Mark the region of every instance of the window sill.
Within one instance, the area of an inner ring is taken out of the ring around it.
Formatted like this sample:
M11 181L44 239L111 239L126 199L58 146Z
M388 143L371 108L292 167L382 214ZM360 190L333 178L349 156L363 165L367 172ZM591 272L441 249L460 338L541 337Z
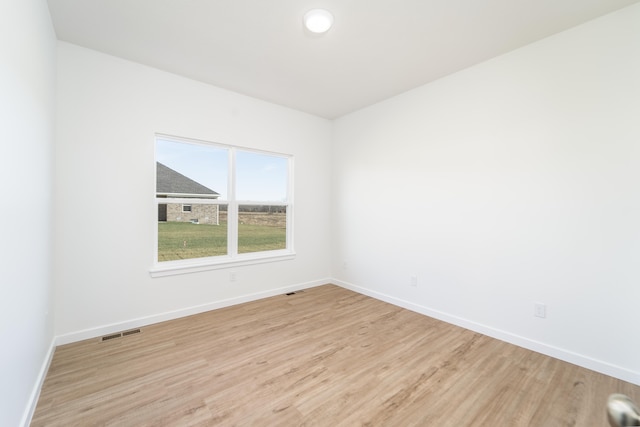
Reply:
M204 271L237 267L290 260L295 259L295 253L286 251L274 251L269 253L255 254L256 253L239 255L233 258L228 257L212 258L204 258L189 260L169 261L155 264L149 271L151 277L161 277L199 272Z

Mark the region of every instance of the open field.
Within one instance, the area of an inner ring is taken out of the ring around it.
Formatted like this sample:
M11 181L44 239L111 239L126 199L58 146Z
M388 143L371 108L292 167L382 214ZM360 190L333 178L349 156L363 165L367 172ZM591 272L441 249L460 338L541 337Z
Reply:
M165 261L227 255L227 221L221 221L220 225L198 224L175 222L158 222L158 261ZM238 253L246 253L282 249L286 248L286 222L284 215L264 214L251 214L241 213L240 218L240 223L238 227Z
M158 262L166 261L224 255L227 253L227 227L226 223L219 225L201 224L197 224L177 222L158 222Z

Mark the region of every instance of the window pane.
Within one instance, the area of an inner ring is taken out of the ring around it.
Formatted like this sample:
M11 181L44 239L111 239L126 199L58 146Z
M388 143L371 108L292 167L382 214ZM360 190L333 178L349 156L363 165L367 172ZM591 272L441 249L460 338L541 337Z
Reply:
M221 219L219 205L201 204L191 204L191 212L182 212L183 204L175 203L158 204L158 262L185 259L189 259L223 255L227 255L227 230L226 215Z
M266 201L287 201L287 195L288 159L285 157L238 150L236 156L236 196L237 200Z
M286 206L271 206L239 205L238 228L238 253L245 253L283 249L286 249Z
M157 178L156 185L156 193L159 198L168 195L172 197L197 197L217 198L221 200L227 200L228 174L228 149L198 144L193 144L157 138L156 143Z

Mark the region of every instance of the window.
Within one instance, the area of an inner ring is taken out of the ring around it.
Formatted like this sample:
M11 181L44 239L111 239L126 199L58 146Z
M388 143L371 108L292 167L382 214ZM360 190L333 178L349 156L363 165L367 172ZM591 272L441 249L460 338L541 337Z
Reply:
M156 184L155 195L158 208L155 259L155 265L151 271L153 276L187 272L232 265L291 258L293 254L292 239L292 156L166 136L156 136Z

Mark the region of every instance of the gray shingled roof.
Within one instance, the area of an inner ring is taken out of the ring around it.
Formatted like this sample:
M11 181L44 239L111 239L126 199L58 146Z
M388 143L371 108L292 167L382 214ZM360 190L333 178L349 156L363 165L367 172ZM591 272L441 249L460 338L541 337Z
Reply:
M178 195L182 194L187 195L198 195L202 197L213 198L220 196L220 194L191 179L168 167L156 161L157 168L156 177L156 193L159 195L168 195L166 194Z

